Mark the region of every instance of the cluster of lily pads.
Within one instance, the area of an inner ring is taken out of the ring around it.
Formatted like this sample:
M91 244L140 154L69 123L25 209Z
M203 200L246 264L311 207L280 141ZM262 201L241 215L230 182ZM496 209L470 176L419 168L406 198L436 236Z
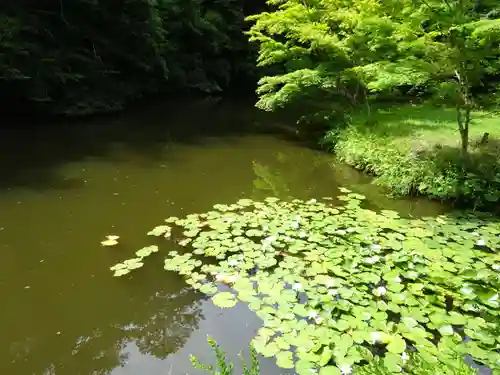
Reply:
M243 199L232 205L216 205L211 212L168 218L165 225L156 228L149 234L170 237L187 250L168 252L164 269L182 274L193 288L212 296L213 303L222 308L230 308L241 302L257 313L264 323L253 340L253 347L264 357L275 357L280 368L295 368L300 375L318 371L322 375L349 374L353 368L371 362L375 356L380 357L391 371L402 372L411 353L416 352L429 363L451 361L459 354L469 354L477 361L500 370L500 223L490 218L471 214L410 219L400 217L396 212L385 210L375 212L363 207L363 196L341 188L343 205L333 205L329 199L280 201L276 198L268 198L261 202ZM115 270L115 275L126 274L125 261Z
M140 268L144 265L143 259L147 257L153 253L160 251L157 245L152 245L143 248L135 252L136 257L124 261L115 265L110 268L114 272L114 276L122 276L127 274L131 272L132 270Z

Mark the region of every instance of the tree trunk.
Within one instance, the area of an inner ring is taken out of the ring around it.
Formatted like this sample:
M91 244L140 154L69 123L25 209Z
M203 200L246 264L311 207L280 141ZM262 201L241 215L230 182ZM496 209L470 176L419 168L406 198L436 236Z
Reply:
M468 157L469 137L469 128L472 106L472 101L470 91L469 82L467 77L466 70L461 62L461 72L456 71L455 73L458 80L460 91L461 99L461 103L457 105L457 117L458 129L460 134L461 140L461 155L464 159Z
M471 108L467 107L464 109L460 108L460 106L457 106L457 117L458 129L460 134L461 144L461 155L464 159L468 157L469 140L469 128Z

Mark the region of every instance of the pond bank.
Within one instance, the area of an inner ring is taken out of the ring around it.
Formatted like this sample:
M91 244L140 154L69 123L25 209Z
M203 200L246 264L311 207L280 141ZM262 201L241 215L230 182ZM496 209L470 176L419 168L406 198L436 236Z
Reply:
M459 135L457 128L455 109L435 106L427 104L401 105L374 107L375 112L369 120L364 113L358 113L352 116L351 124L346 129L330 131L325 138L325 143L337 156L339 160L355 168L376 176L376 183L387 188L396 195L424 195L443 200L457 200L472 206L492 206L500 200L500 131L498 127L500 115L489 112L473 112L470 128L470 159L466 165L460 162ZM485 133L488 133L486 142L482 142Z

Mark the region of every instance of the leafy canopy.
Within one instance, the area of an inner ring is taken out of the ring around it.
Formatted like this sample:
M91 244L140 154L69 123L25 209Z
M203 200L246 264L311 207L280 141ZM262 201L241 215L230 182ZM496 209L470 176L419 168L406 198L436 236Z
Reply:
M211 296L213 303L223 308L230 308L239 301L247 304L264 322L253 341L254 350L266 357L275 357L278 365L284 368L295 368L299 374L310 374L310 370L322 368L321 373L335 373L380 358L389 370L398 372L407 365L408 352L417 351L422 359L430 363L442 362L453 367L457 355L469 354L478 361L496 369L500 369L500 298L500 223L488 217L469 214L412 219L402 218L394 211L375 212L362 207L363 196L341 189L346 195L338 197L345 205L335 206L325 201L281 201L276 198L267 198L259 203L245 198L232 205L216 205L212 211L167 219L167 223L174 225L172 236L187 252L170 251L165 260L165 269L183 275L192 287ZM232 288L220 290L224 283Z
M261 109L272 110L299 99L304 100L312 97L333 106L332 98L346 98L350 104L356 104L369 93L386 92L405 87L421 87L428 91L434 91L438 97L451 101L458 110L458 123L464 151L468 148L468 128L471 110L474 103L472 89L482 85L486 77L500 72L500 6L494 1L460 0L317 0L313 1L291 0L271 0L267 2L273 10L249 17L254 24L249 32L250 39L260 46L258 62L259 66L274 66L277 73L261 78L257 92L261 98L257 104Z

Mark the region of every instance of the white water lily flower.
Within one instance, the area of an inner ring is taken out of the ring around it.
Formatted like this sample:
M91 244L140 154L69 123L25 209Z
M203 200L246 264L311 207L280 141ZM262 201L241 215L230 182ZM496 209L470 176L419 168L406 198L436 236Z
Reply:
M375 289L375 295L380 296L385 295L387 293L387 289L383 286L380 286Z
M343 375L348 375L352 373L352 368L351 366L347 364L343 364L338 366L339 369Z
M295 283L292 285L292 289L295 291L301 290L302 288L302 284L300 283Z
M372 343L373 344L381 343L383 340L384 335L382 332L378 332L376 331L377 332L372 332L371 331L370 336Z
M401 357L403 361L404 362L408 360L409 359L409 355L405 352L404 351L401 355Z
M494 264L493 266L492 264L492 269L496 271L500 271L500 264Z
M372 250L377 250L375 251L381 250L382 247L380 245L376 244L372 244L371 247Z
M331 295L335 296L338 295L339 295L339 291L335 289L330 289L329 291L328 289L328 294Z
M311 310L308 315L309 318L314 319L318 318L318 313L316 311L312 310Z
M483 239L479 239L476 243L477 246L485 246L486 244L486 243Z

